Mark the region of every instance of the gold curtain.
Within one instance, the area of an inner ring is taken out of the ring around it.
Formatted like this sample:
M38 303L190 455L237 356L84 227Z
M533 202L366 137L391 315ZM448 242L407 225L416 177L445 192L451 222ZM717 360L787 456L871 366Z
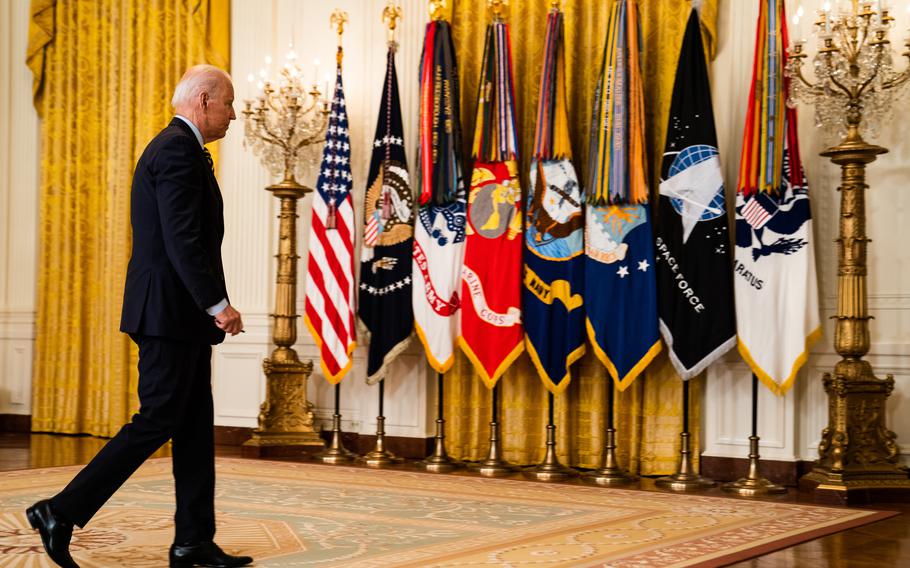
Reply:
M136 351L126 335L118 332L125 271L130 252L129 196L133 165L150 139L168 123L173 112L170 102L173 89L186 67L205 62L229 69L229 0L32 0L27 62L34 75L34 102L42 120L37 325L34 366L32 426L35 430L112 436L136 409Z
M644 475L673 473L677 463L681 422L681 385L664 351L651 365L645 375L616 397L616 425L619 436L618 456L625 467ZM643 66L647 140L652 164L649 178L653 192L660 162L678 56L691 4L688 0L639 0L643 40ZM574 162L580 180L584 180L594 92L600 71L610 0L564 0L567 97ZM559 457L565 463L582 467L598 467L604 439L605 370L590 353L575 366L571 385L556 401L556 417ZM529 150L532 146L547 14L550 1L512 1L506 9L506 21L510 24L517 123L521 152L522 187L528 188ZM526 354L502 377L502 404L503 450L505 459L524 464L536 463L543 459L547 405L546 392ZM447 449L456 457L481 460L488 445L491 395L473 371L470 362L460 353L446 378ZM452 26L460 77L463 132L472 133L487 16L485 0L453 0L447 14ZM701 18L707 52L713 59L717 0L702 0ZM694 454L698 455L701 377L691 384L690 430L695 441ZM466 155L470 154L470 134L464 139Z

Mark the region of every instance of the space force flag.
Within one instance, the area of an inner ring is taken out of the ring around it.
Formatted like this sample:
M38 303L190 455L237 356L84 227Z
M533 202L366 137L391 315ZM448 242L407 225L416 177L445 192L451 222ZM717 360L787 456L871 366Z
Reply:
M508 25L498 20L488 25L478 95L476 124L472 153L475 160L468 200L468 222L461 297L463 302L460 345L486 386L492 389L499 378L524 349L524 336L520 311L522 254L521 192L517 168L517 140L514 115L514 98Z
M522 297L526 348L545 386L556 395L569 385L571 365L585 353L584 309L582 292L584 263L583 252L583 220L581 191L571 160L565 93L565 68L563 46L563 14L555 9L548 16L543 69L540 87L534 148L529 178L531 184L527 202L525 236L526 248Z
M305 292L306 300L304 321L320 351L320 364L325 377L331 383L338 383L351 367L353 351L355 347L353 246L354 236L354 215L351 196L352 180L350 165L350 142L342 81L341 50L339 46L335 88L331 106L321 166L313 198Z
M466 199L462 176L462 147L459 110L459 90L454 47L448 21L433 21L427 24L420 67L420 94L417 181L416 185L419 201L412 256L412 296L415 329L424 347L428 362L440 374L452 367L459 322L461 275L465 238Z
M388 365L406 346L413 328L413 316L411 282L413 241L414 199L410 189L394 57L396 52L392 43L387 52L387 67L374 140L364 204L364 234L362 243L358 314L370 335L367 368L367 382L372 383L384 378Z
M656 235L656 257L660 327L672 363L682 379L687 380L694 377L734 346L736 339L729 239L723 179L717 144L708 75L697 10L691 9L678 62L662 163Z
M645 153L644 110L640 61L640 34L636 1L617 0L612 7L607 26L607 37L600 79L595 95L586 193L585 242L585 304L588 336L596 355L605 366L619 389L624 390L644 370L661 348L658 327L654 249L646 176L647 164Z
M736 208L736 243L733 275L736 299L738 350L757 377L776 394L783 394L790 388L800 367L806 362L810 346L821 337L808 185L802 168L798 146L796 110L784 107L790 81L785 77L787 34L783 0L761 0L756 37L756 48L740 166Z

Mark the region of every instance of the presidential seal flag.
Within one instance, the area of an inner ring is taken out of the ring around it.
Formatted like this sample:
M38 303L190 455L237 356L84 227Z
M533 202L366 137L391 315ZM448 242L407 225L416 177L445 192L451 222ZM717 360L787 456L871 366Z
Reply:
M795 109L784 107L790 81L785 77L787 34L783 0L760 0L760 12L756 36L756 49L740 166L736 207L736 243L733 275L736 299L736 313L739 351L756 376L774 393L783 394L791 387L799 369L805 363L811 345L821 337L808 186L800 159Z
M367 382L372 383L385 377L388 365L406 346L414 325L412 303L411 278L413 243L414 199L410 189L395 64L395 44L391 43L388 50L386 72L364 201L364 227L361 256L358 315L369 334Z
M723 179L717 144L709 81L697 10L693 8L690 13L678 62L662 163L656 231L656 261L658 285L658 309L661 333L669 351L670 360L683 381L693 378L734 346L736 339L732 280L730 274L731 256Z
M597 357L604 364L619 390L625 390L661 350L658 327L654 249L646 176L647 162L645 153L644 112L640 58L639 18L636 1L617 0L612 7L607 26L607 37L600 79L596 92L590 146L586 195L587 202L585 222L585 303L588 336Z
M463 305L460 346L487 387L492 389L499 378L524 349L524 335L521 323L521 288L522 246L521 195L517 166L517 140L514 115L514 98L508 25L501 20L488 24L479 87L476 121L472 153L475 160L468 200L468 222L462 288Z
M320 351L320 363L324 376L330 383L338 384L351 367L353 350L355 346L354 309L354 269L353 262L354 216L351 193L350 143L342 80L341 51L339 46L335 89L331 105L321 166L313 198L309 240L309 251L305 292L306 300L304 321Z
M420 67L420 102L418 132L417 183L419 206L414 232L412 280L413 313L415 329L424 347L429 364L440 374L452 367L459 323L461 272L465 241L466 199L462 175L462 144L460 126L458 77L450 27L447 21L433 21L427 24Z
M548 16L543 69L540 87L534 148L529 177L530 185L526 211L525 242L526 247L522 298L526 348L545 386L555 394L561 393L570 383L570 366L585 353L585 337L583 295L583 232L584 224L581 189L572 164L565 96L565 69L563 44L563 14L555 9Z

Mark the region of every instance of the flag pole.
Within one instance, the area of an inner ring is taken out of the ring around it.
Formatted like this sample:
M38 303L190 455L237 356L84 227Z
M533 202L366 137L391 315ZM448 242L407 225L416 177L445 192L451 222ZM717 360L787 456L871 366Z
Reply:
M722 484L722 490L742 496L749 497L771 494L787 493L786 487L774 483L759 475L759 437L757 431L758 411L758 377L753 372L752 377L752 432L750 437L749 464L747 475L734 482Z
M497 477L512 474L518 468L501 458L500 426L498 421L499 409L499 395L501 387L498 381L492 390L492 405L490 427L489 449L488 454L486 459L470 466L471 470L476 472L485 477Z
M376 419L377 423L376 440L374 449L363 456L360 461L369 467L380 468L387 467L391 465L399 463L403 460L389 451L385 449L385 434L384 425L385 419L383 411L384 399L384 378L378 382L379 386L379 392L378 399L379 411Z
M583 477L583 481L599 485L616 485L630 483L637 480L637 476L630 473L620 466L615 452L616 448L614 420L614 391L615 387L612 379L607 373L606 380L606 405L604 411L606 415L605 445L601 468L588 473Z
M428 472L437 473L447 473L463 466L461 462L454 460L447 455L444 442L445 436L444 403L444 373L437 373L437 410L435 444L433 453L424 460L418 463L417 467Z
M689 381L683 381L683 387L683 427L680 435L681 441L680 459L677 472L672 475L658 478L655 482L657 487L681 492L701 490L716 486L716 482L700 476L693 466L691 458L689 423Z
M556 428L554 421L554 410L555 402L553 393L548 391L548 423L546 429L546 450L544 459L539 465L524 469L523 473L526 477L540 481L552 482L565 480L579 475L578 471L570 467L562 465L557 457L555 432Z
M335 384L334 391L334 407L332 435L331 441L328 447L323 451L313 456L315 460L328 464L343 464L352 462L356 456L344 447L342 439L340 403L340 382Z

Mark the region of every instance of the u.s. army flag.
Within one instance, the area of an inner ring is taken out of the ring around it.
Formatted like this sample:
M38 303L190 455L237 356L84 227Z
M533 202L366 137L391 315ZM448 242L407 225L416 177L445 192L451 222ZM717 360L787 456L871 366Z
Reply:
M417 178L417 192L419 196L419 209L414 231L412 290L415 329L424 346L428 362L439 374L446 371L453 365L455 344L459 334L459 322L461 275L465 239L466 199L461 166L462 147L460 126L458 77L454 50L448 21L433 21L427 24L420 69L420 97Z

